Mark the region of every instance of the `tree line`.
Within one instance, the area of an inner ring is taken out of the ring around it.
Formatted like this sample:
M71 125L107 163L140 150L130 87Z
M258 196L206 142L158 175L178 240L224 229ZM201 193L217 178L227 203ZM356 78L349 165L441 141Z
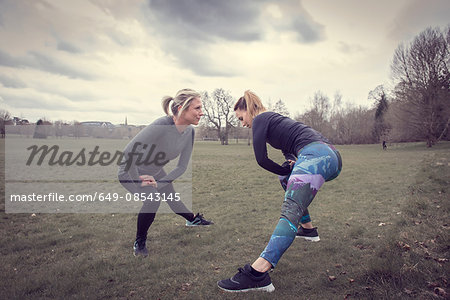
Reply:
M303 113L296 113L292 118L308 125L320 132L335 144L358 144L377 143L382 141L397 142L425 141L429 148L441 140L450 140L450 80L449 65L450 25L443 29L429 27L419 34L409 43L401 43L394 52L391 64L391 73L394 87L389 89L381 84L368 93L368 97L374 104L369 108L343 103L343 95L337 91L332 98L319 90L310 99L311 107ZM212 93L202 92L204 116L197 132L197 137L206 140L217 140L226 145L232 139L246 139L250 145L251 133L248 128L242 128L235 117L233 106L236 101L229 92L221 88L217 88ZM274 111L286 116L290 116L289 110L280 98L273 106L270 100L266 103L268 110ZM8 112L0 111L0 125L2 129L10 116Z
M312 105L306 112L293 116L294 119L310 126L320 132L336 144L358 144L377 143L382 141L397 142L425 141L429 148L441 140L449 140L450 110L450 81L449 64L450 26L444 29L436 28L428 28L419 34L409 43L402 43L395 50L391 64L391 70L394 88L388 89L381 84L368 93L368 97L374 104L369 108L342 103L343 95L337 91L332 99L321 91L317 91L310 100ZM235 101L230 93L219 87L211 93L203 92L203 97L205 117L199 129L201 137L215 136L222 144L228 144L230 138L249 138L249 130L239 127L239 122L235 119L232 105ZM269 102L268 109L289 117L289 111L281 99L273 105Z

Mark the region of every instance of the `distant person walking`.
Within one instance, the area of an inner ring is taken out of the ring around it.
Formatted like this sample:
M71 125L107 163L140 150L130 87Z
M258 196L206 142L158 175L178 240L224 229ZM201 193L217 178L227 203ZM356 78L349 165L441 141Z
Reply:
M382 142L382 146L383 150L387 150L387 147L386 142L384 139Z
M44 122L40 119L39 119L36 124L34 133L33 138L40 139L46 139L47 137L46 130L46 126L44 126Z
M267 112L257 95L250 91L246 91L243 96L235 103L234 110L237 117L245 127L252 128L254 153L257 163L265 169L280 176L289 176L286 187L285 199L282 205L281 216L270 239L268 244L258 259L254 261L252 265L247 264L243 268L239 268L239 272L229 279L219 281L218 286L225 291L240 292L251 290L258 290L270 292L274 290L268 271L275 267L282 255L289 247L299 232L299 225L304 217L309 205L324 182L329 181L337 177L341 171L342 165L340 154L329 142L325 137L305 124L298 122L274 112ZM268 158L266 143L282 151L286 158L286 162L281 166Z
M174 98L170 97L163 97L162 104L166 116L159 118L138 133L125 148L122 162L119 168L118 177L122 185L131 193L135 195L145 195L145 200L137 218L137 230L136 237L133 247L135 256L148 256L148 249L146 248L147 234L150 227L153 222L162 199L165 199L173 211L186 219L186 226L203 226L213 224L213 222L207 220L200 214L195 215L182 203L183 195L175 192L172 182L183 174L187 168L192 152L194 140L194 129L192 125L197 125L203 115L201 97L199 93L190 89L181 89ZM166 163L179 157L177 167L167 174L163 168ZM150 156L156 153L153 163L147 164L140 162L138 158L145 158Z

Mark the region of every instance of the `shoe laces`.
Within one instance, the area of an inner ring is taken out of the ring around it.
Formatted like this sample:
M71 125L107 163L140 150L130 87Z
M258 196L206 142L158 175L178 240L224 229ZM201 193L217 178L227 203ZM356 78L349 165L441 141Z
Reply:
M204 219L203 214L197 213L197 216L196 214L195 219L198 219L202 224L205 223L206 220Z
M246 270L244 268L240 267L239 269L238 267L238 272L234 277L240 276L244 276L248 277L252 274L250 273Z
M136 240L135 242L135 246L140 250L141 250L145 248L146 242L145 240L143 241Z

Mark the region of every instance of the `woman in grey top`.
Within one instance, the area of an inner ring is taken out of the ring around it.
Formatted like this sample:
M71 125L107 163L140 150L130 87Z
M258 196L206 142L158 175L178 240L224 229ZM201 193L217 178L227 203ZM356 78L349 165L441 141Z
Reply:
M186 219L186 226L197 226L214 224L212 222L204 219L201 214L194 215L182 202L179 194L175 192L172 182L179 177L186 171L192 152L194 137L194 129L192 125L197 125L203 113L200 93L190 89L181 89L174 98L166 96L162 100L162 105L166 115L156 120L137 134L125 148L122 162L119 168L118 178L121 183L130 193L137 195L140 199L144 198L143 205L138 215L136 239L134 245L134 255L148 256L148 251L146 247L146 242L148 230L154 220L155 216L160 204L159 198L166 200L172 210ZM177 167L167 174L163 168L166 163L179 157Z

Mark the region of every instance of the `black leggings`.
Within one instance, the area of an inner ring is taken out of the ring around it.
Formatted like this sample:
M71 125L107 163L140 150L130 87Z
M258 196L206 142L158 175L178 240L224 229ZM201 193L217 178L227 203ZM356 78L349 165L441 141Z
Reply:
M143 205L140 210L137 220L137 225L136 240L146 240L148 231L155 218L157 212L159 208L161 201L150 201L143 201ZM155 195L159 193L162 199L168 199L170 195L175 195L175 191L171 182L160 189L150 186L141 187L139 183L134 183L128 175L129 174L119 174L119 180L124 187L131 193L141 195L143 192L147 197L152 194ZM190 221L194 219L193 213L180 201L166 201L172 211ZM167 175L163 169L155 176L156 181L157 181ZM161 195L166 194L167 196Z

